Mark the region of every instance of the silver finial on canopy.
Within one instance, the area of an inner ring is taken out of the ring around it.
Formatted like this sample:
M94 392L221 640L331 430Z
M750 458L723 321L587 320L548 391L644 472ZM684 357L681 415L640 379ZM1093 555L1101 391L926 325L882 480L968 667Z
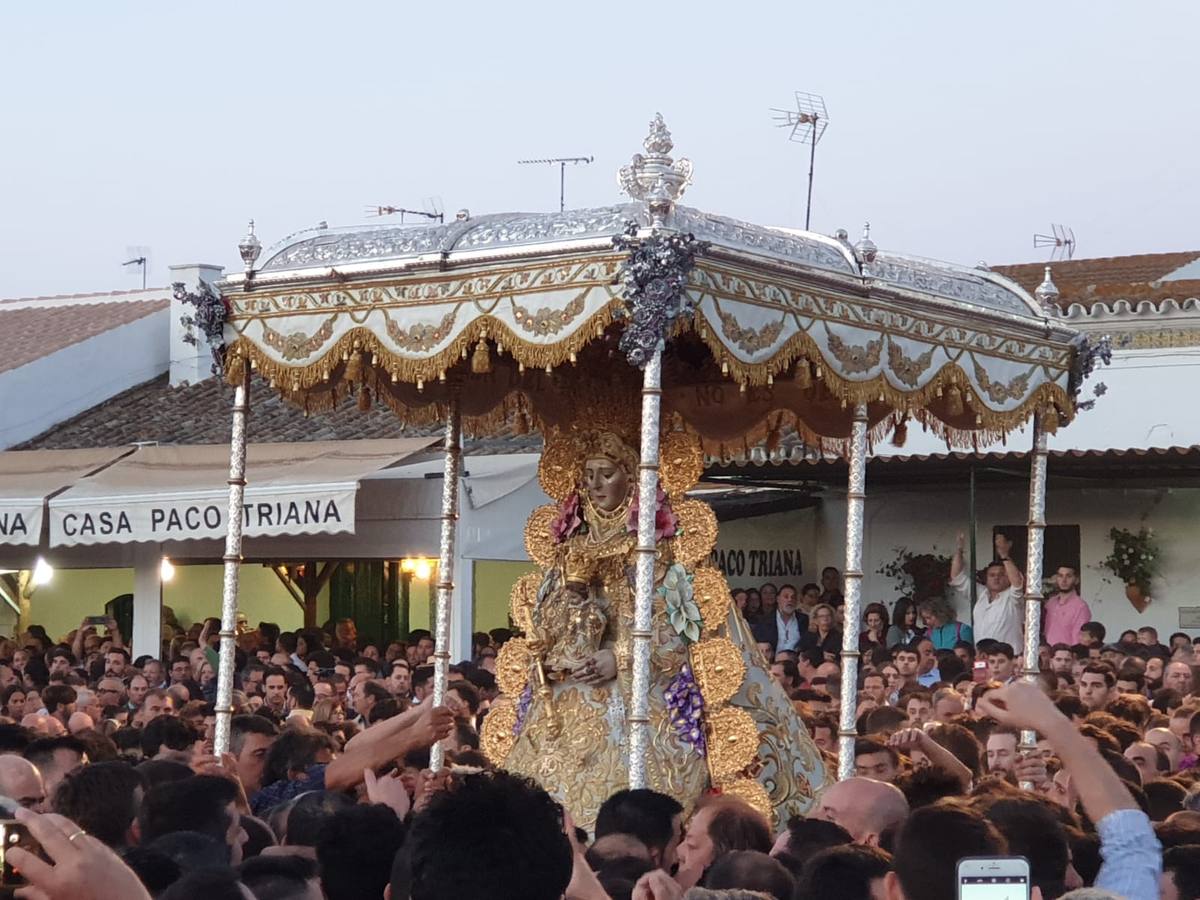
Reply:
M862 238L854 245L854 250L865 275L867 271L867 267L875 261L878 249L875 243L870 239L870 224L868 221L864 226Z
M245 271L248 273L252 272L255 263L261 254L262 246L260 241L254 233L254 220L250 219L247 233L238 244L239 253L245 265Z
M618 184L625 193L635 200L645 201L649 207L652 225L661 226L691 181L694 165L687 159L673 160L669 154L674 144L660 112L650 124L650 130L643 143L648 155L634 154L630 164L621 168L618 174Z
M1060 292L1051 278L1051 267L1047 265L1044 271L1044 279L1034 292L1035 298L1043 308L1047 315L1055 315L1059 313L1058 301L1060 297Z

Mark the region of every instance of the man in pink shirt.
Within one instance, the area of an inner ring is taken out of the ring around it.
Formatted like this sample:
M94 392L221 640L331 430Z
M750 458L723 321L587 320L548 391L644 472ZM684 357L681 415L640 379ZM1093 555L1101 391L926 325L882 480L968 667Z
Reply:
M1077 592L1078 576L1076 569L1071 566L1059 566L1054 576L1057 592L1045 601L1043 620L1045 640L1052 645L1059 643L1071 645L1077 641L1081 626L1091 621L1090 608Z

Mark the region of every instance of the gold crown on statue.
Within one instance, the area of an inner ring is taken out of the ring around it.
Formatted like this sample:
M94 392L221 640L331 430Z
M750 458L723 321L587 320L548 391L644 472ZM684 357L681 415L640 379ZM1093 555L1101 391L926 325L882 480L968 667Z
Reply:
M631 476L636 477L640 460L640 411L637 392L618 396L611 390L580 391L580 395L588 398L575 404L569 423L548 431L539 468L539 481L546 494L559 502L577 490L586 460L601 457L619 463ZM668 493L679 496L695 485L703 472L704 456L699 438L691 432L667 429L660 440L660 482Z
M586 459L603 457L622 465L631 476L636 476L639 459L638 449L639 415L636 392L617 390L618 385L578 385L573 390L575 399L563 424L546 432L545 445L539 467L539 480L544 491L555 500L561 501L577 490Z

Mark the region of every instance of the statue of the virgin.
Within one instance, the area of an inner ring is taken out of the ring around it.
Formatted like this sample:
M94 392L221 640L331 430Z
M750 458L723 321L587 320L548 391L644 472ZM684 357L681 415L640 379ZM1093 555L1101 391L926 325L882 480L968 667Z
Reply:
M513 592L512 616L526 636L506 644L496 667L503 696L487 716L482 747L499 766L534 778L568 808L578 824L590 829L603 800L628 784L629 752L627 714L631 707L638 454L632 403L605 409L598 403L570 426L549 431L539 472L541 485L558 504L536 509L526 528L526 546L543 573L520 580ZM651 646L650 743L646 765L648 786L690 806L708 789L740 796L781 823L808 810L826 777L822 758L781 688L773 681L720 572L706 563L716 541L716 518L706 503L683 497L702 474L703 457L698 438L684 431L670 431L663 437L656 521L657 550Z

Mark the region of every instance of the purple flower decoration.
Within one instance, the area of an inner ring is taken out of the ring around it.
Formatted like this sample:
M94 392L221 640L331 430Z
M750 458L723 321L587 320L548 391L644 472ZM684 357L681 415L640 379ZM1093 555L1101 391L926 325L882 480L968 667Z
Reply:
M523 729L523 724L528 713L531 703L533 695L533 690L531 685L527 685L520 696L518 702L516 720L514 724L513 731L514 737L518 737Z
M680 740L694 749L700 757L706 756L706 741L703 724L704 704L701 692L688 665L684 665L668 686L664 694L671 720L671 724Z
M550 526L552 535L556 543L562 543L579 532L584 523L579 511L580 505L580 499L578 493L573 493L560 503L558 515Z

